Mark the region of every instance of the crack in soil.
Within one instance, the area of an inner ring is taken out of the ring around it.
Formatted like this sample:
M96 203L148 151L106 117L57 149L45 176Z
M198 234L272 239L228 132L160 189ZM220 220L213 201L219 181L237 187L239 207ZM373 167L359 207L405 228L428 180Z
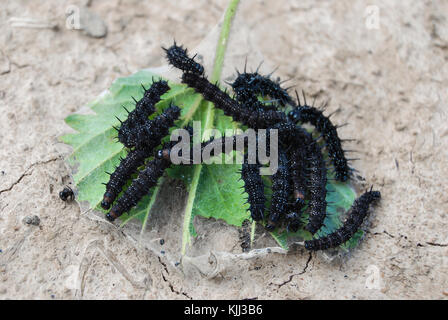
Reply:
M312 252L309 252L309 257L302 271L302 272L295 274L290 275L289 279L280 284L276 284L278 285L278 288L280 288L290 282L291 282L294 277L300 275L304 274L306 272L310 262L311 262L312 258Z
M162 264L167 274L169 275L169 272L166 264L162 261L160 257L158 257L159 262Z
M416 241L409 240L407 236L405 235L401 235L400 233L399 237L391 234L385 230L382 232L378 232L372 233L368 231L366 231L366 233L370 233L374 236L378 235L382 235L384 234L394 239L395 238L403 238L409 242L414 244L415 242ZM439 243L431 242L426 241L425 243L430 246L445 247L447 247L448 245L448 244L443 244ZM418 247L427 247L419 242L417 242L416 245Z
M32 172L30 173L26 172L22 174L17 181L14 182L10 187L6 189L0 190L0 195L5 192L7 192L11 191L14 187L15 185L19 184L24 177L29 176L33 173Z
M170 280L164 275L163 270L162 270L161 274L164 281L167 282L169 287L172 292L178 295L183 295L189 299L189 300L193 300L194 299L185 292L176 290ZM160 257L158 257L158 259L160 263L164 268L165 272L166 270L167 275L169 275L169 272L166 264L162 261Z
M431 246L447 247L448 245L448 244L442 244L430 242L427 242L425 243Z
M45 161L41 161L31 164L13 184L8 188L1 190L0 191L0 195L5 192L9 192L10 191L18 184L22 181L24 177L32 175L33 171L29 172L32 169L36 166L40 165L44 165L58 160L62 158L58 157L57 158L53 158Z

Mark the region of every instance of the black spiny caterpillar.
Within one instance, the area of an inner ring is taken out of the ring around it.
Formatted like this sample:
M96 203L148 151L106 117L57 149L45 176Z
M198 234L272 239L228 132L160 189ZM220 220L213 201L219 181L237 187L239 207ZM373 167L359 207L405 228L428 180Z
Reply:
M307 184L308 180L307 171L306 149L302 146L298 146L297 148L293 149L288 153L289 161L290 178L293 192L293 203L291 204L290 211L287 216L288 224L287 228L293 232L296 232L299 228L301 224L300 218L301 218L303 208L305 207L305 201L307 189Z
M106 189L101 204L102 209L108 210L132 174L136 172L139 166L142 166L147 158L152 155L154 148L160 145L162 138L168 134L169 128L173 126L174 122L180 116L180 109L176 106L171 106L153 120L148 119L149 114L154 112L154 106L160 99L161 92L166 92L167 84L165 81L159 81L152 84L150 89L146 90L143 98L138 102L134 111L129 114L130 118L123 122L121 127L118 131L119 138L127 148L136 147L129 151L125 158L120 158L120 163L113 173L108 173L110 177L109 181L106 185ZM132 129L129 128L132 124Z
M305 241L305 248L312 251L323 250L336 247L346 242L357 232L368 213L368 211L370 204L380 199L381 195L379 191L371 191L366 192L355 200L348 217L343 226L327 236L316 239Z
M211 83L204 77L189 73L184 73L182 77L182 82L195 89L197 92L202 94L205 99L213 103L218 108L223 110L225 115L231 116L234 121L240 122L253 129L268 128L277 123L288 121L285 113L274 110L259 108L248 108L244 105L234 100L225 92L220 90L218 86Z
M109 221L113 221L124 213L129 211L133 207L147 194L151 188L157 185L157 181L163 174L165 169L169 167L170 163L164 160L156 158L146 164L145 168L139 174L137 178L133 180L130 186L118 200L106 217Z
M124 122L117 118L121 124L120 128L115 128L118 132L118 139L121 143L125 144L129 135L137 128L148 120L148 117L155 112L155 104L159 102L163 94L167 92L170 88L166 81L161 80L152 83L151 87L148 89L142 86L144 90L144 94L142 98L138 101L134 100L136 104L135 109L129 112L125 107L125 110L129 113L127 118Z
M317 142L314 141L307 146L307 155L309 162L307 170L308 170L308 191L310 195L310 199L308 204L309 222L304 228L313 234L323 225L326 215L327 204L326 199L327 189L326 191L327 177L327 170L323 159L321 150Z
M253 73L248 73L244 72L242 73L238 73L238 75L234 82L232 83L232 87L237 96L245 93L250 92L255 95L259 95L264 97L267 96L273 100L277 101L281 106L285 106L288 104L293 104L293 100L287 92L287 89L283 89L280 85L280 82L275 82L270 79L270 75L266 76L261 75L257 72Z
M304 123L308 122L312 124L323 137L325 141L329 156L335 168L335 176L338 181L347 181L351 174L352 170L348 165L347 159L345 158L345 154L341 144L341 141L337 133L337 127L332 124L329 117L324 116L322 111L312 106L305 105L301 105L299 98L297 96L298 103L298 107L292 110L288 115L288 116L291 121Z
M175 42L169 49L163 48L165 50L167 59L171 65L183 71L183 72L187 72L192 73L198 75L203 75L204 69L202 65L194 61L196 55L191 58L189 58L187 53L187 49L183 49L183 46L177 46Z
M141 150L137 149L136 150L132 150L127 154L125 158L120 158L120 164L118 165L113 173L108 173L110 176L109 182L106 184L106 188L101 205L102 209L108 210L118 195L122 190L123 187L134 172L136 172L138 167L144 164L145 159L150 156L152 150L145 149Z
M249 205L249 210L251 214L252 219L256 221L263 220L264 216L266 198L264 192L264 184L262 179L260 175L260 169L261 165L257 163L255 164L248 164L248 156L247 152L244 156L244 162L242 165L241 174L241 178L244 182L244 189L248 196L247 201Z
M273 189L270 212L268 221L265 227L267 230L272 231L274 230L280 218L286 214L288 207L288 200L290 192L289 175L288 162L285 151L279 148L278 153L278 168L277 172L273 175L272 180L272 191Z
M144 148L148 148L152 149L161 144L161 139L168 134L169 130L174 124L174 122L178 119L180 115L180 110L178 106L170 105L165 111L156 117L152 120L147 120L139 126L134 128L128 135L126 140L122 143L128 148L132 148L135 147L140 149Z

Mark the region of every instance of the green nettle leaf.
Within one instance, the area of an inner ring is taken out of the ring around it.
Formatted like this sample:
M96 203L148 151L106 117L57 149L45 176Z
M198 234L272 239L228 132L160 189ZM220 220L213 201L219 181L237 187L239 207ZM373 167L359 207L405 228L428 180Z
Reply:
M65 119L66 123L77 132L63 136L61 140L74 148L67 161L74 173L73 178L78 192L77 199L81 202L86 201L92 209L105 212L100 206L105 190L104 183L110 178L105 172L112 172L127 152L116 140L117 133L113 126L120 126L118 118L125 119L127 113L123 106L130 111L136 107L132 97L138 100L143 96L142 85L147 88L161 77L145 70L126 77L117 79L106 93L101 95L87 106L94 112L88 115L72 114ZM182 255L186 250L186 246L196 234L192 221L195 216L220 219L233 226L241 227L243 221L250 218L246 201L247 195L242 188L244 184L240 177L241 164L199 164L190 166L173 166L167 170L166 176L182 180L189 193L184 215L182 242ZM169 82L170 91L163 95L161 101L155 106L159 114L172 103L181 108L181 117L175 124L175 128L181 128L195 120L201 121L202 129L201 141L209 140L206 129L218 129L223 135L226 129L236 129L240 126L210 103L203 100L202 96L196 93L185 85ZM327 186L329 193L326 200L331 203L328 209L329 214L325 221L325 225L316 236L323 236L335 230L341 225L340 216L349 209L355 199L355 193L347 183L339 183L332 180ZM222 30L218 44L211 81L219 81L230 25L238 0L231 0L222 25ZM150 219L150 211L160 191L161 181L139 203L135 208L121 217L122 225L133 219L139 219L142 223L142 232ZM276 231L271 234L283 249L288 249L288 239L298 237L310 240L312 235L302 229L295 233L289 233L285 231ZM362 235L362 231L341 247L349 249L355 246ZM270 202L271 192L269 186L266 190L268 208ZM255 227L253 223L251 236L253 242ZM266 184L270 186L270 178L264 177Z
M203 166L200 178L200 182L197 191L197 197L193 207L194 215L199 215L208 218L212 217L217 219L221 219L232 225L241 227L243 221L249 218L248 208L248 204L245 204L247 196L242 190L244 183L240 179L241 175L238 173L242 165L212 164Z

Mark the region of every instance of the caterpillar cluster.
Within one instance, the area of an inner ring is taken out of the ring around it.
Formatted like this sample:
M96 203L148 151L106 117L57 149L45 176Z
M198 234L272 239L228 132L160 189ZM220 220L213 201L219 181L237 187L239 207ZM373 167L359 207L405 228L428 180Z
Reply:
M296 231L302 226L302 215L308 213L308 222L303 228L313 234L322 228L327 214L327 165L324 159L324 152L327 151L335 172L335 180L346 181L350 178L352 170L349 166L337 132L337 128L320 110L302 103L298 97L296 103L282 86L280 80L273 81L270 75L264 76L257 72L251 73L238 73L237 77L231 85L235 95L231 97L226 90L221 90L217 84L213 84L205 77L203 66L188 56L186 49L174 43L169 49L164 48L169 64L182 71L182 81L220 109L234 120L252 129L266 129L268 136L272 130L278 130L278 169L272 177L272 193L270 209L266 207L265 185L259 171L262 167L257 159L256 163L248 162L249 150L244 145L241 150L237 142L238 136L225 137L200 143L201 156L208 149L211 156L218 155L216 151L222 152L224 144L232 146L231 150L239 150L245 154L240 176L243 181L251 218L264 224L267 231L273 231L284 221L287 225L287 230ZM170 88L165 81L157 81L145 92L143 98L136 102L136 107L118 129L118 139L130 150L111 175L106 187L102 207L108 209L114 204L105 217L112 221L131 209L154 187L167 168L172 165L189 165L194 163L194 145L187 155L175 148L175 143L171 142L164 145L157 152L156 149L180 115L180 109L172 105L152 120L147 119L155 110L155 105ZM305 248L312 251L336 247L349 240L360 227L367 214L370 204L380 199L380 192L369 190L355 201L343 226L331 234L305 242ZM310 122L325 140L325 144L322 148L314 136L298 124ZM122 195L117 199L127 181L143 165L136 178ZM173 151L181 159L182 163L172 163ZM268 145L268 153L273 152L272 147ZM292 111L285 113L290 106Z
M155 112L155 104L160 100L160 96L170 89L166 81L153 82L149 89L145 90L143 98L136 102L135 110L129 112L129 116L125 121L121 123L121 127L117 128L118 134L118 138L126 147L131 148L125 158L120 158L120 162L113 173L108 173L110 176L109 182L105 183L106 189L100 206L107 211L111 206L131 176L136 172L138 168L144 164L146 159L152 155L154 150L161 142L162 138L168 134L168 129L174 125L174 121L177 120L180 114L180 109L176 106L171 105L160 115L152 120L148 119L149 115ZM120 215L116 214L108 215L107 218L112 221Z

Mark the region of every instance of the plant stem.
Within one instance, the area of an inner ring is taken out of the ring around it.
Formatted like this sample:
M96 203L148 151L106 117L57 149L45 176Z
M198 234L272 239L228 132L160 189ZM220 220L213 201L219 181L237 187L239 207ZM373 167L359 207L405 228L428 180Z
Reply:
M256 221L253 221L251 226L250 241L250 245L252 248L254 240L255 236L256 226Z
M211 81L213 83L220 80L221 75L222 71L225 53L227 46L229 34L230 33L231 23L236 12L236 10L239 0L231 0L229 5L226 11L222 25L221 31L215 57L214 66Z
M211 82L214 83L219 81L221 76L226 49L232 21L235 14L237 6L240 0L230 0L230 1L223 19L221 31L218 42L215 57L213 70L211 78ZM199 164L195 166L191 185L184 217L182 244L181 254L185 255L187 243L190 243L190 225L192 217L192 212L197 189L199 182L202 169L202 165ZM203 141L208 138L206 135L209 130L213 128L215 115L213 104L209 102L207 105L205 117L206 121L204 125L204 133L201 137Z

